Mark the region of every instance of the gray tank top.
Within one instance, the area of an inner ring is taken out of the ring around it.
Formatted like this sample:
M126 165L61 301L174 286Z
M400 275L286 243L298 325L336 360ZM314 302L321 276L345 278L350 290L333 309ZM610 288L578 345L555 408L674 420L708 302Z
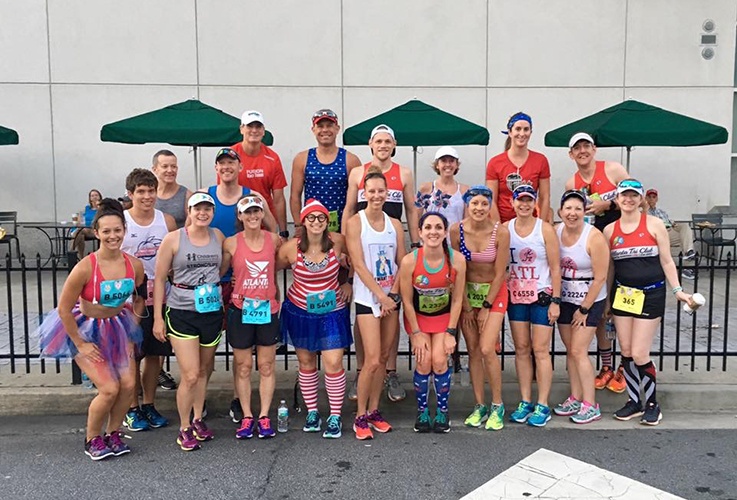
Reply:
M173 285L167 298L167 305L173 309L195 310L194 295L194 287L206 284L218 284L220 280L219 270L222 259L222 247L215 234L214 229L208 228L210 240L206 246L196 246L191 243L185 229L180 229L179 249L172 259L173 279Z
M165 199L157 198L155 208L167 214L171 215L174 219L178 228L182 228L185 223L187 215L185 207L187 188L180 185L176 193L170 199Z

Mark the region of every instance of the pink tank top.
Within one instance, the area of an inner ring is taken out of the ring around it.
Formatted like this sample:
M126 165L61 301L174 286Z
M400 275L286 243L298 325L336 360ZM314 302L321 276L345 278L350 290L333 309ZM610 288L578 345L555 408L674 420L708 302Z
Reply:
M90 302L96 302L100 300L100 296L99 285L107 279L102 274L101 270L97 263L97 256L94 252L90 254L90 264L93 268L93 272L91 278L85 285L80 295L83 300ZM135 272L131 262L127 254L122 251L126 267L125 275L123 279L133 279L135 282Z
M246 243L242 233L238 233L236 250L232 260L233 276L233 291L230 302L238 308L242 308L244 298L266 300L270 301L272 314L278 313L279 306L276 297L275 256L275 247L270 233L262 229L264 241L263 248L257 252L250 249Z

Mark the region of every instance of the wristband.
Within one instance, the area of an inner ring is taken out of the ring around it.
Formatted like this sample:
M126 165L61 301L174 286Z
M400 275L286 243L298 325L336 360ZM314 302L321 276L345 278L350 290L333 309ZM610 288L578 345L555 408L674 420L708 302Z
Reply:
M278 234L278 236L283 237L281 238L288 239L289 237L289 231L280 231Z
M421 330L413 330L410 334L410 336L413 336L417 334L421 333Z
M402 300L400 295L395 293L387 293L388 297L394 301L397 306L398 306L401 304Z
M447 333L454 336L457 335L458 330L455 328L448 327L446 330L446 334Z
M419 242L412 242L410 246L411 249L417 249L421 248L422 244Z
M353 277L348 277L346 281L349 285L353 285L354 280Z
M672 289L673 296L674 295L675 295L679 292L683 291L683 290L682 286L678 286Z

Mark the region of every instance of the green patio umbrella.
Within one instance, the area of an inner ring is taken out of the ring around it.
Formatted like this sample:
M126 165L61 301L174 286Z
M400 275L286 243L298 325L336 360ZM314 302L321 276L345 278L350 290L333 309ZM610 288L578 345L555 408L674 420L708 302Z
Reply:
M346 129L343 134L343 142L347 145L364 145L368 143L372 129L379 124L386 124L394 130L398 146L409 146L413 147L414 165L414 173L416 178L417 158L417 147L422 146L467 145L473 144L488 145L489 141L489 133L487 129L457 116L425 103L417 99L412 99L406 103Z
M8 128L0 126L0 145L14 145L19 144L19 138L18 134L15 130Z
M627 151L627 168L629 169L631 147L636 146L672 146L677 147L710 145L727 143L728 131L723 127L634 100L628 100L549 132L545 136L545 145L551 147L568 147L569 138L577 132L588 132L594 139L597 147L625 147Z
M202 182L197 152L199 147L221 147L230 146L242 140L242 136L239 131L240 119L195 99L189 100L146 113L104 125L100 131L101 141L131 144L164 143L179 146L188 146L193 148L195 155L195 172L198 182ZM262 142L267 145L273 145L273 135L267 130Z

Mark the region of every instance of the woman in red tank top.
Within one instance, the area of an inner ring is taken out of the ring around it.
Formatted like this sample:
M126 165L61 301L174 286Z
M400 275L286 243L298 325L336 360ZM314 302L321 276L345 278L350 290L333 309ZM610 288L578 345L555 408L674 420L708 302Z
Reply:
M604 230L604 235L609 243L613 262L615 291L612 295L611 308L622 354L622 361L629 399L614 415L618 420L628 420L641 416L640 423L647 425L657 425L662 418L656 392L656 369L650 358L650 351L654 337L664 313L666 292L665 279L669 283L676 299L697 308L691 295L685 293L679 283L678 272L671 256L669 237L662 219L639 212L644 196L644 189L641 183L634 179L625 179L618 183L616 200L622 214L619 220L608 225Z
M276 380L274 369L277 344L279 340L278 297L275 258L282 241L276 234L261 229L264 213L264 203L258 195L247 195L237 203L239 232L224 241L221 274L233 265L233 291L227 313L226 338L234 353L234 368L235 388L244 416L236 433L237 439L250 439L257 424L259 438L270 438L275 435L269 416ZM251 388L250 377L253 365L252 350L256 346L259 378L260 413L256 423L251 407Z
M465 260L460 254L449 249L447 243L448 221L441 213L427 211L419 220L420 237L423 243L422 247L404 256L399 269L400 290L404 309L404 322L406 330L410 336L411 347L416 360L416 367L413 379L417 401L417 416L414 428L416 432L426 432L447 433L450 429L447 406L451 383L451 373L447 360L456 347L457 327L463 303L463 292L465 285ZM427 402L430 372L433 372L437 404L435 419L431 422Z
M73 268L64 284L57 309L51 312L39 328L41 356L57 358L72 357L99 391L89 406L86 434L85 452L93 461L129 453L130 449L123 441L119 429L134 393L136 366L132 361L136 345L142 341L142 332L138 324L143 308L141 296L145 296L144 271L141 261L120 251L125 231L125 220L121 203L108 198L101 201L92 226L96 236L100 241L99 251L85 257ZM135 299L132 306L128 300L132 295ZM143 284L142 294L138 289ZM106 434L101 434L104 426Z
M319 378L316 353L320 351L325 373L325 386L328 397L330 411L323 438L339 438L342 434L341 410L344 399L346 379L343 363L344 351L352 342L348 304L352 294L352 287L347 281L347 273L341 272L341 261L345 262L345 240L341 234L328 232L329 211L318 200L309 199L300 213L301 228L296 237L283 245L278 254L278 269L292 267L293 283L287 292L280 317L282 341L291 343L295 348L299 364L299 385L308 411L303 432L321 432L322 420L318 411L318 392Z

